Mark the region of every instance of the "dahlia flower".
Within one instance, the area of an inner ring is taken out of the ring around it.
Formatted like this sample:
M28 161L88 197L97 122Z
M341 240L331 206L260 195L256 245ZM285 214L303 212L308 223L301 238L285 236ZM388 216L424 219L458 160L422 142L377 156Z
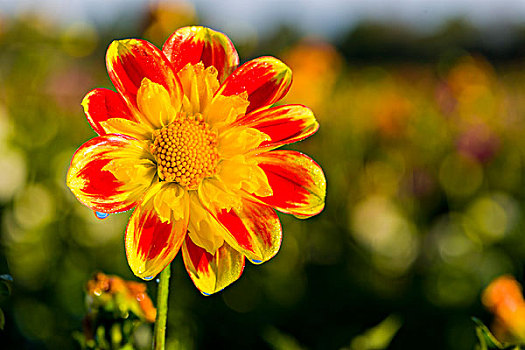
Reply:
M169 37L161 50L145 40L133 39L113 41L107 50L106 61L109 76L117 91L101 88L89 92L82 102L88 121L98 136L84 143L74 154L67 176L68 186L80 202L102 215L134 209L126 229L125 246L128 264L136 276L149 280L163 270L181 250L186 269L197 288L204 294L215 293L238 279L243 271L246 258L256 265L271 259L279 251L282 235L281 224L275 210L305 219L317 214L324 208L325 178L322 170L316 162L300 152L274 149L307 138L318 130L318 125L311 110L301 105L271 106L286 95L291 85L291 71L284 63L273 57L261 57L247 62L239 67L238 55L231 41L223 34L204 27L186 27L178 30Z

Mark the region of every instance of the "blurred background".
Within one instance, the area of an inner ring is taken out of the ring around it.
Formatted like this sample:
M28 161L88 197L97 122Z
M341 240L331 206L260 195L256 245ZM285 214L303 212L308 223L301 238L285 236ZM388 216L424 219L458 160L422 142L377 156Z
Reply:
M142 37L160 46L177 27L194 24L206 25L227 34L237 46L242 62L261 55L276 55L292 68L295 82L283 103L302 103L312 108L321 126L317 135L290 147L307 153L323 165L329 188L324 213L305 222L281 214L284 231L283 245L277 257L259 267L248 264L241 279L219 294L204 298L192 284L178 256L173 264L169 310L168 349L236 348L240 349L473 349L476 342L472 315L490 324L492 316L481 306L480 293L497 275L510 274L523 283L525 256L525 2L517 1L343 1L160 1L0 1L0 273L13 276L11 295L0 300L6 321L0 336L1 349L78 349L73 333L82 331L86 283L97 270L135 281L125 259L123 236L129 212L100 220L74 198L65 185L65 176L72 154L83 142L95 136L84 117L80 103L84 95L95 87L112 87L105 69L104 52L113 38ZM141 328L139 348L148 348L149 327ZM155 298L156 282L148 282L148 292Z

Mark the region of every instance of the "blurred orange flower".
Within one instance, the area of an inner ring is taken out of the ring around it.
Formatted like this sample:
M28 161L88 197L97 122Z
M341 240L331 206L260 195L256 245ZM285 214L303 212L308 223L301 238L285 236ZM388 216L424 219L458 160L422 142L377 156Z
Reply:
M342 64L342 58L335 48L330 44L317 40L304 40L284 54L284 60L294 72L294 81L286 100L292 101L310 106L314 111L322 107L330 94L340 72Z
M492 281L488 287L484 291L482 295L482 304L495 315L495 322L493 327L493 331L500 340L514 340L525 341L525 301L523 297L521 286L512 276L504 275Z
M90 309L109 306L107 305L112 304L111 308L113 308L125 314L129 311L133 312L136 316L149 322L155 322L156 310L150 298L147 294L146 284L132 281L126 281L117 276L109 275L100 272L95 274L93 278L89 280L86 287L87 293L88 305Z
M160 43L164 40L176 29L197 22L197 16L195 8L190 2L183 0L151 0L149 3L149 8L146 28L144 32L144 37L155 43Z

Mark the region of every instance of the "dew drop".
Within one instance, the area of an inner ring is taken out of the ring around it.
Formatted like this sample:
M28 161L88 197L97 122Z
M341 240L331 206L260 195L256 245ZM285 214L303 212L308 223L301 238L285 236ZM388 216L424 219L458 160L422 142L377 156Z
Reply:
M107 218L109 215L109 213L97 212L95 211L94 213L97 218L102 220L103 219Z

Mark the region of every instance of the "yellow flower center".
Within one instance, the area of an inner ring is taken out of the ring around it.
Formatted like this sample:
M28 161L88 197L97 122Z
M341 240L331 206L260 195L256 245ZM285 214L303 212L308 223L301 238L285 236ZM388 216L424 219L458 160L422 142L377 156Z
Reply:
M214 175L218 161L217 140L217 135L211 131L208 124L203 121L202 114L198 114L189 116L182 114L172 123L154 131L154 140L151 146L151 151L155 158L157 163L157 171L160 179L165 181L176 182L190 190L195 190L203 178Z

